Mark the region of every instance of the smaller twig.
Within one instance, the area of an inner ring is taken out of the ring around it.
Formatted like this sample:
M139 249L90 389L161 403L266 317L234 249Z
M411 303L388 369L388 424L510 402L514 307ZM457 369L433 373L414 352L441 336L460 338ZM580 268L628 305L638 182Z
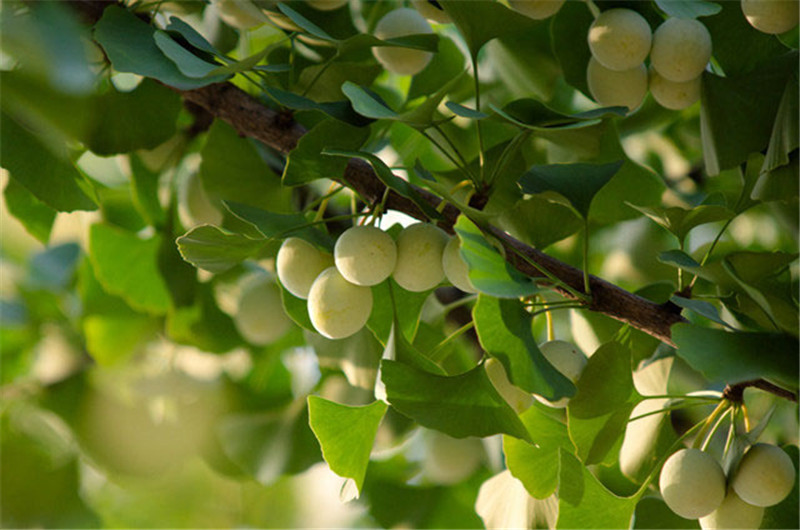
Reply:
M735 403L743 403L743 394L745 389L749 387L753 387L773 394L793 402L798 402L798 398L796 394L790 391L773 384L763 379L756 379L742 382L726 386L723 392L723 396L729 401Z

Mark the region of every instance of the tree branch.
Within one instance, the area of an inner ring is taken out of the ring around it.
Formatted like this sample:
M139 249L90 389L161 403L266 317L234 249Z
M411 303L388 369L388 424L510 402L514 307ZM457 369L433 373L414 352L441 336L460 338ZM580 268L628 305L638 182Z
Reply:
M743 403L743 398L744 390L749 387L753 387L794 402L798 402L798 398L795 393L773 384L763 379L756 379L742 382L726 386L723 392L723 397L734 403Z
M284 115L266 107L237 87L229 83L220 83L192 90L177 90L186 100L204 108L210 113L232 125L240 135L253 138L282 153L288 154L307 131L294 121L287 121ZM670 337L670 326L678 322L685 322L678 309L670 304L659 305L624 290L595 276L590 276L592 300L587 309L602 313L647 333L670 345L674 345ZM529 262L534 262L554 275L577 292L584 292L582 271L524 244L498 228L490 227L489 232L501 241L506 249L507 260L519 271L531 277L542 277L542 273ZM336 179L351 187L368 200L380 201L386 188L366 162L351 158L343 176ZM388 196L387 207L405 213L422 220L427 220L422 211L410 200L392 192ZM450 232L460 211L448 203L443 210L445 221L439 224ZM419 188L419 193L435 207L442 201L439 197ZM566 290L555 288L565 296L572 297Z

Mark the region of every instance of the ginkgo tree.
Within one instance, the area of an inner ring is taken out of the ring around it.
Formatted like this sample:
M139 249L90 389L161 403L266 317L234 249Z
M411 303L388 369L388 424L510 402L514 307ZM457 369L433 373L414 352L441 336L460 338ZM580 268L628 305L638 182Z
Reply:
M0 164L3 174L0 376L0 523L10 527L238 527L585 528L792 528L798 520L798 6L795 1L415 0L76 0L61 3L8 0L0 8Z

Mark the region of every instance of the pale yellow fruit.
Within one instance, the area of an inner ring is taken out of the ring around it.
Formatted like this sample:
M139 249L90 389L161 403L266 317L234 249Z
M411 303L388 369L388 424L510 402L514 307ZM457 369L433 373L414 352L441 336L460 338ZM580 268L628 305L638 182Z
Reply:
M322 271L333 265L334 261L331 255L318 249L313 245L302 239L295 237L291 237L286 239L280 248L276 257L276 270L278 278L285 289L298 298L307 299L310 287Z
M481 441L476 438L466 438L460 439L454 438L437 431L431 430L425 432L424 438L426 450L425 459L423 463L423 473L425 477L435 483L448 485L458 483L469 477L480 465L483 455L483 447Z
M699 519L701 529L709 530L759 529L764 513L764 508L751 505L741 500L732 489L730 490L720 506L710 514Z
M578 380L588 361L586 355L578 349L575 345L565 341L557 340L542 343L539 348L544 357L560 372L574 383ZM564 408L568 405L569 398L562 398L554 402L535 394L537 400L549 406L557 408Z
M529 494L522 483L507 469L484 481L479 490L475 505L475 511L481 518L487 530L499 530L541 528L554 528L558 517L558 497L554 494L542 500L536 499Z
M442 9L436 6L427 0L412 0L412 5L424 18L442 24L452 23L451 17Z
M642 64L649 53L652 40L652 33L649 25L643 17L631 9L615 8L603 12L595 20L590 27L587 39L593 57L606 68L617 71L629 70Z
M429 34L433 32L432 28L419 12L410 8L400 8L390 12L379 21L374 32L375 36L382 40L417 34ZM373 47L372 51L377 60L388 70L399 75L415 75L424 69L434 56L431 52L401 47Z
M654 33L651 54L651 64L660 75L666 79L675 82L685 82L696 78L702 74L711 56L712 50L712 41L710 33L702 23L694 19L688 19L670 18L660 25Z
M353 335L364 327L371 313L373 302L371 288L355 285L345 280L335 267L330 267L321 273L314 282L310 290L308 300L308 310L310 319L315 329L322 335L331 339L340 339Z
M460 241L458 237L453 237L448 241L443 253L442 264L445 275L449 282L462 291L469 293L476 293L477 291L472 284L469 278L468 271L469 273L468 265L460 253Z
M436 287L444 278L444 271L442 265L442 256L449 237L445 232L432 224L417 223L409 226L401 231L397 239L397 261L393 274L395 281L404 289L414 292L422 292Z
M649 88L651 93L656 102L660 104L661 106L671 110L682 110L689 107L700 99L701 83L701 76L685 82L677 82L669 81L660 75L652 68L650 69Z
M348 0L305 0L309 5L315 9L325 11L330 11L335 10L347 4Z
M627 424L625 433L620 451L619 462L622 473L629 477L636 479L653 465L653 455L662 426L668 417L667 413L660 413L640 418ZM630 415L631 418L660 410L668 403L669 399L649 399L641 402L635 406Z
M267 16L250 0L214 0L214 4L221 19L227 24L232 27L240 29L249 29L258 26L267 22Z
M720 466L712 456L698 449L691 448L679 450L668 458L661 471L659 482L660 490L665 502L671 510L680 516L689 519L695 519L706 516L718 508L724 500L726 492L725 476Z
M357 285L366 286L376 285L389 277L395 268L397 257L397 247L390 235L375 226L355 226L345 231L337 240L334 250L334 256L336 267L346 280Z
M515 10L530 18L537 20L545 19L556 14L564 4L565 0L509 0L509 5Z
M487 374L494 387L501 396L518 414L523 412L529 408L533 402L533 395L512 384L508 378L504 368L501 362L494 358L489 358L484 365Z
M183 195L185 210L194 225L208 224L217 226L222 224L223 215L220 209L209 197L205 191L200 176L195 173L191 173L186 181L183 190Z
M263 346L271 343L278 339L288 331L292 324L284 311L278 286L271 280L265 276L252 276L242 282L238 306L234 317L234 321L239 332L247 341L253 344Z
M800 3L796 0L741 0L741 7L746 19L755 29L768 34L780 34L789 31L798 25L798 19L800 16L799 9Z
M792 460L785 452L775 445L759 443L751 447L742 458L732 481L732 487L742 500L752 505L765 507L775 505L784 499L791 491L795 480L796 474Z
M597 60L592 57L589 62L587 69L587 82L591 93L596 102L604 106L623 106L628 108L630 112L639 107L647 94L647 70L643 64L629 70L621 71L610 70L601 65Z

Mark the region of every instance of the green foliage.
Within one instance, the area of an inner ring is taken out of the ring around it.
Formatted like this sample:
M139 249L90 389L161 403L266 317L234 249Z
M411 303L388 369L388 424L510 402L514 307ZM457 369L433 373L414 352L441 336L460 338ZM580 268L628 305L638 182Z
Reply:
M707 446L728 471L755 440L778 444L797 437L797 405L780 396L798 391L798 29L773 37L750 26L736 1L567 2L548 20L533 20L499 1L438 1L453 23L434 23L434 33L381 40L371 34L380 18L409 2L351 2L327 12L308 2L237 1L261 21L253 28L219 2L130 2L111 4L8 1L0 12L3 52L0 67L0 165L3 169L0 307L0 525L11 527L348 527L479 528L489 523L475 512L478 498L514 526L569 528L697 528L696 522L676 517L652 486L667 455L691 443L706 421ZM457 238L475 295L445 283L420 293L406 291L391 278L371 287L372 311L361 331L334 341L315 332L306 303L279 285L282 306L250 318L257 324L288 323L284 335L259 347L242 337L239 304L251 273L272 280L277 249L291 235L332 253L338 236L354 225L377 225L394 237L409 221L393 209L436 224ZM679 112L662 108L650 97L634 112L592 103L585 76L591 52L585 35L598 9L635 8L654 29L667 17L695 18L709 28L714 54L701 79L701 101ZM664 403L655 436L632 483L620 470L622 439L637 404ZM385 71L372 53L385 47L425 50L434 57L415 77ZM537 346L556 338L592 355L574 383ZM766 509L763 528L786 528L797 522L797 480L788 499ZM743 394L749 418L739 406L707 422L725 385L759 384ZM472 448L468 457L429 444L430 428ZM602 281L581 289L569 264L640 296L630 299ZM487 486L505 467L516 479L501 495ZM484 362L502 364L508 386L489 378ZM534 398L567 402L565 411ZM558 509L548 522L541 517L545 506ZM797 467L797 446L783 446ZM667 362L670 371L647 372Z

